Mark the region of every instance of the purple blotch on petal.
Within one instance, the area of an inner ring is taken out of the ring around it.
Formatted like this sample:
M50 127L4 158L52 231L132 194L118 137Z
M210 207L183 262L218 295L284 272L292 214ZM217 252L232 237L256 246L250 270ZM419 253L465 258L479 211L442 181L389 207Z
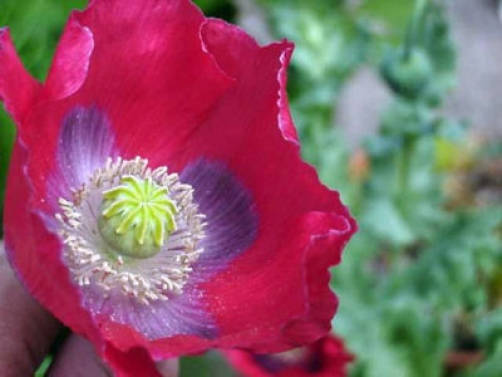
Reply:
M116 157L115 137L105 114L96 106L85 107L77 106L66 115L62 122L58 143L56 159L58 173L48 182L52 197L71 197L71 189L76 189L89 180L94 171L104 166L108 157Z
M201 280L205 280L210 275L221 271L234 258L249 248L256 238L258 230L258 220L251 194L223 163L201 159L186 167L180 175L181 182L189 183L194 189L194 198L199 207L199 211L206 216L207 227L205 228L206 236L200 243L204 250L194 267L194 275L200 275Z
M96 106L76 106L64 116L60 127L56 152L56 165L53 172L47 181L47 197L50 208L56 213L61 211L58 202L59 198L71 199L74 191L80 188L82 184L88 182L94 172L105 165L108 157L114 158L118 155L115 146L115 135L104 112ZM56 225L54 215L50 214L45 220L49 228L53 229Z
M144 304L134 299L117 292L105 298L101 291L97 291L92 286L83 288L84 306L89 308L93 313L110 317L115 322L131 326L150 340L154 340L179 335L195 335L209 339L214 338L217 334L217 326L204 309L201 301L203 293L188 283L185 287L182 295L172 297L167 301L161 301Z
M111 131L109 123L104 113L95 106L87 107L78 107L72 110L64 119L60 134L58 153L58 161L68 182L77 187L88 179L96 169L103 167L108 157L113 157L115 137Z

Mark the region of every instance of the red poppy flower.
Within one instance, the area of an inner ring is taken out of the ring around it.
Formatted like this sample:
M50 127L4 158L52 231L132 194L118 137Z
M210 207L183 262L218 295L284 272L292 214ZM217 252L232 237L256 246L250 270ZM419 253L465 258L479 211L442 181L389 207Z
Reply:
M234 350L225 352L226 357L232 366L246 377L306 377L310 376L319 377L343 377L347 376L347 366L353 360L353 356L347 352L341 339L331 335L327 336L312 344L304 347L278 354L260 355L245 351Z
M244 347L260 352L282 351L317 339L327 333L337 302L329 287L328 267L338 263L344 246L356 229L356 224L340 201L338 194L321 185L314 170L300 159L298 142L285 91L287 66L294 46L287 41L260 47L240 29L218 20L207 19L187 0L94 0L85 11L71 14L45 84L36 83L21 66L6 28L0 31L0 95L19 129L8 180L5 211L5 242L10 261L29 291L61 321L90 340L120 376L154 376L152 360L202 351L211 347Z

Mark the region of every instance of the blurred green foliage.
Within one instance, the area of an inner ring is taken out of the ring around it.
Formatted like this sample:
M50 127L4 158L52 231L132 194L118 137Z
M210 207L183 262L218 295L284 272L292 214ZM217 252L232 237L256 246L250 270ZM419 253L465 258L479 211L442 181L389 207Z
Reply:
M502 155L501 141L481 145L470 138L467 124L442 116L438 110L455 81L455 53L441 1L345 0L255 0L263 9L274 37L294 40L296 48L290 72L289 90L292 108L301 137L304 157L316 166L323 182L339 190L359 222L360 230L348 246L342 264L333 270L333 285L340 298L340 310L333 323L335 331L343 336L357 359L351 370L352 377L499 377L502 373L502 225L502 203L484 199L487 191L497 189L490 186L493 162ZM45 77L55 45L69 10L84 5L84 0L32 0L28 1L0 0L0 25L9 24L16 45L28 69L40 80ZM358 149L350 151L339 127L333 127L338 100L345 83L363 65L373 67L392 91L393 101L382 114L378 133L368 137ZM181 376L233 376L217 352L182 359ZM0 196L3 192L7 162L15 131L5 113L0 113ZM231 0L198 0L205 13L235 21L238 8Z

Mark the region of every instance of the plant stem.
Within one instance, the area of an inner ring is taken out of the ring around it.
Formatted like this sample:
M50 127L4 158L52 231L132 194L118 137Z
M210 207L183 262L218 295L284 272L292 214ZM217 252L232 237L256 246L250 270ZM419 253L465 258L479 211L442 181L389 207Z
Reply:
M409 57L414 46L417 44L420 31L420 24L422 23L423 19L429 0L416 0L414 9L410 23L408 27L404 43L404 58L406 61Z
M411 161L414 149L415 142L414 138L406 138L403 147L398 156L396 177L397 185L397 195L396 199L398 207L402 213L406 213L407 201L409 199L410 187L410 177Z

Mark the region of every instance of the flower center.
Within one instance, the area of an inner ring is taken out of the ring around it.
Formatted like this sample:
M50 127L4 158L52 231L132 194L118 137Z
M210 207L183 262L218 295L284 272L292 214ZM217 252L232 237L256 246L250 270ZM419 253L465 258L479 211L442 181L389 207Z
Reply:
M154 169L148 168L148 161L139 157L133 160L109 159L105 166L96 170L80 188L73 191L72 198L59 198L61 213L56 214L60 227L61 239L64 245L63 258L77 284L84 288L89 287L93 295L99 290L104 298L122 296L131 297L146 305L154 301L167 299L181 293L192 271L192 266L203 251L199 244L204 237L205 217L199 210L193 199L193 187L181 182L177 174L168 174L165 167Z
M175 219L178 210L174 202L167 196L168 188L157 185L151 178L141 179L134 176L126 176L121 178L121 184L103 193L102 213L99 222L99 227L104 239L122 255L138 258L146 258L156 254L164 244L167 238L177 227Z

